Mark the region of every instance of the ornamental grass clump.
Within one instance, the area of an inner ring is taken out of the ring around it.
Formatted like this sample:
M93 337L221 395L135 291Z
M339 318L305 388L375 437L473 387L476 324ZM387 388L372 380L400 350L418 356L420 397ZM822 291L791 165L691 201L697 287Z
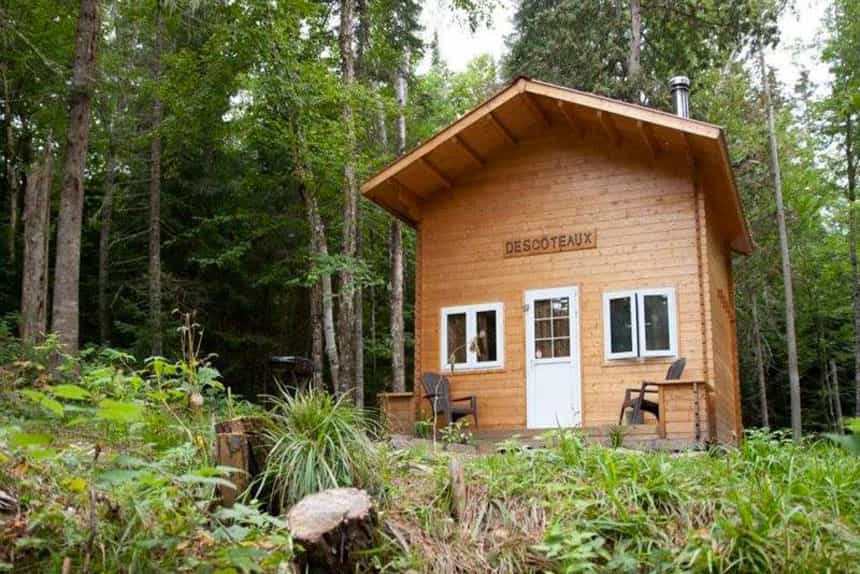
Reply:
M257 480L257 495L265 491L271 492L272 507L284 511L305 496L329 488L349 486L375 490L378 482L378 463L381 458L370 436L375 428L362 409L358 408L343 397L338 400L323 390L307 390L292 396L283 391L280 397L270 397L272 407L267 416L265 437L270 449L264 470Z

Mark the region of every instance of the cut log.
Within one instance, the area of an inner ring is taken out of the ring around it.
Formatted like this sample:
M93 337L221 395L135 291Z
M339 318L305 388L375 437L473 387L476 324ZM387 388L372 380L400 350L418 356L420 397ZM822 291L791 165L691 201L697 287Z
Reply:
M456 458L451 458L449 465L449 477L451 489L452 503L451 509L453 517L459 521L464 517L467 504L467 491L462 462Z
M305 550L299 559L301 566L313 571L330 572L354 572L357 564L357 552L373 546L376 516L371 499L366 491L353 488L337 488L323 491L304 498L291 508L287 515L287 521L294 541Z
M229 507L247 488L264 467L267 454L262 432L262 420L255 418L239 418L216 423L215 428L216 434L214 458L219 466L228 466L238 469L228 474L227 479L234 484L235 488L219 485L217 489L222 505Z

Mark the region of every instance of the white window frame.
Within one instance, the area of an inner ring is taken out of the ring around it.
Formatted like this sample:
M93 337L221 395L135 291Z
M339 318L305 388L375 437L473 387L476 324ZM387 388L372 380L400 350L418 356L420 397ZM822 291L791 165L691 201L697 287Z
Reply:
M625 359L638 357L638 338L636 330L637 320L637 292L634 290L627 290L604 293L604 331L605 355L607 359ZM610 302L616 299L623 299L625 298L630 301L630 317L632 348L630 352L612 352L611 339L611 325Z
M644 289L605 292L603 297L604 307L603 319L604 323L604 338L605 356L607 360L665 357L675 357L678 353L678 333L677 310L674 288L648 288ZM667 300L669 329L669 349L648 350L645 335L644 296L665 296ZM628 298L631 302L631 332L633 343L631 351L627 352L613 353L611 349L611 329L610 300Z
M640 356L645 358L654 357L672 357L677 355L677 311L675 303L675 290L672 288L659 288L655 289L642 289L637 291L637 315L639 340L641 341L640 348ZM647 346L647 341L645 337L645 323L644 296L656 296L665 296L667 299L668 319L669 325L669 349L648 350Z
M463 363L457 363L453 365L455 371L498 369L503 368L504 364L504 307L502 303L486 303L442 308L440 315L440 362L443 373L450 371L451 365L448 361L447 319L449 315L466 314L466 353L467 361ZM496 311L496 339L497 359L493 361L478 361L477 355L471 348L470 342L474 340L477 335L477 313L485 311Z

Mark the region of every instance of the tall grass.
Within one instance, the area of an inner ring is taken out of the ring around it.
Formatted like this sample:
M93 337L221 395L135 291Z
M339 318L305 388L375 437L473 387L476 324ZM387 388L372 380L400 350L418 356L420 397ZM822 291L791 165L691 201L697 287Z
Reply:
M391 562L393 570L412 568L428 573L467 564L457 571L546 572L857 572L860 565L860 459L830 442L811 439L799 444L780 434L749 433L741 447L701 453L631 453L589 444L578 434L566 430L549 435L546 448L528 451L509 447L505 452L476 458L466 465L471 511L460 525L451 525L442 495L445 482L435 487L405 465L400 468L409 475L397 479L388 514L396 518L398 530L409 534ZM445 459L432 462L434 470L444 475ZM412 491L434 493L413 500Z
M257 480L257 493L270 488L273 505L284 510L305 496L329 488L347 486L374 489L379 482L378 465L380 457L370 437L374 427L364 412L343 398L336 399L326 392L319 390L307 390L292 396L286 393L270 398L272 407L267 416L265 437L270 449L265 468Z

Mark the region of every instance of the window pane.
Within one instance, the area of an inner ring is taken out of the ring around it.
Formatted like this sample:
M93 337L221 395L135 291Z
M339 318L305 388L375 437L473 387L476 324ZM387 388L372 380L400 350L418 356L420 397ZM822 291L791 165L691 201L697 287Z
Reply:
M535 338L552 338L552 327L550 319L535 319Z
M561 298L556 298L552 299L552 313L553 317L561 317L569 315L569 297L563 297Z
M466 363L466 313L456 313L447 316L447 350L446 363Z
M560 337L565 337L569 336L569 318L565 318L561 319L553 319L553 336L557 338Z
M554 357L566 357L570 356L570 342L569 338L559 338L554 340Z
M535 342L535 358L552 358L552 340L540 340Z
M476 316L477 320L477 360L481 362L497 361L497 319L495 310L477 312Z
M668 298L664 295L644 295L643 300L645 327L645 341L647 350L669 350L670 346L669 319Z
M546 318L550 317L550 300L535 300L535 317L540 318Z
M612 353L618 353L631 352L633 349L633 334L631 322L631 299L627 297L610 300L610 345Z

